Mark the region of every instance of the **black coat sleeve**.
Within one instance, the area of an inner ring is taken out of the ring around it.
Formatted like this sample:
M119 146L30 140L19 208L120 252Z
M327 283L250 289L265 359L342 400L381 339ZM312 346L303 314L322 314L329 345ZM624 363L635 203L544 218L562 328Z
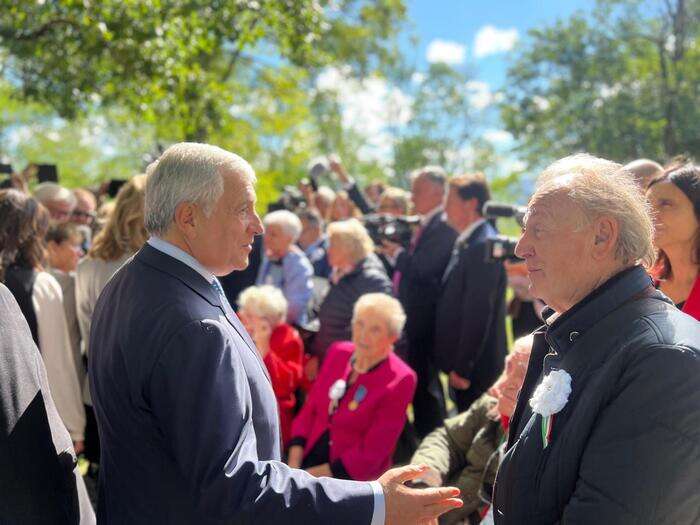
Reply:
M360 190L357 182L353 182L348 189L348 196L355 204L360 210L363 214L367 214L372 213L374 209L367 200Z

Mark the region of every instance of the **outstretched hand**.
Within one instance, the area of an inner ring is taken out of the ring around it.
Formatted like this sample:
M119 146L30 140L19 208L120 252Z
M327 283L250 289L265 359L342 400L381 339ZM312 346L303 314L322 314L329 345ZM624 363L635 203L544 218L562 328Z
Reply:
M462 506L462 501L458 498L460 491L454 487L416 489L407 487L404 483L422 476L428 467L424 465L410 465L389 470L378 479L384 491L386 510L385 525L423 525L435 523L436 519L445 512Z

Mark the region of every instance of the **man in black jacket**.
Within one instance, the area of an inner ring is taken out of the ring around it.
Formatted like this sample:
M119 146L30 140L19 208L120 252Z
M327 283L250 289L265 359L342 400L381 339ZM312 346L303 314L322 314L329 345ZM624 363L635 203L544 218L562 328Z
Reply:
M642 264L653 263L652 224L644 200L630 174L614 163L582 154L562 159L544 171L531 202L516 253L526 260L532 292L551 308L546 327L535 333L533 349L525 379L510 426L507 450L497 475L493 505L495 524L599 523L604 524L691 524L700 518L700 323L676 309L672 302L654 287Z
M435 311L441 286L441 280L448 262L457 234L445 221L443 206L446 187L446 175L442 167L428 166L413 173L411 196L415 212L421 216L421 221L408 249L400 250L397 246L386 243L387 255L395 259L394 288L407 316L405 332L407 361L417 374L417 386L413 403L415 427L419 437L423 437L442 424L445 414L444 396L433 357L435 322Z
M501 261L489 261L487 255L487 239L495 237L497 232L493 225L483 217L481 211L485 202L490 198L488 184L482 174L459 176L451 179L445 209L448 223L459 233L447 268L442 279L442 288L437 305L434 352L438 366L449 375L450 393L460 412L464 411L490 387L501 373L506 352L505 306L506 274Z

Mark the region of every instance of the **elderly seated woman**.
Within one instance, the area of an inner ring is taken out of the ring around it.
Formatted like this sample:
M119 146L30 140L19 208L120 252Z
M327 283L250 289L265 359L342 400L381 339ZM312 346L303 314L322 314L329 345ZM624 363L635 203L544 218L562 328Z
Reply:
M532 346L532 335L517 339L512 352L507 356L504 372L487 393L482 396L466 411L445 421L443 425L424 438L411 460L411 464L423 464L429 467L420 480L429 486L455 485L460 489L464 506L442 515L439 522L443 525L462 523L481 523L481 511L490 497L499 461L499 448L504 442L519 391L524 379Z
M312 475L361 480L373 480L391 466L392 454L406 419L406 411L415 391L416 375L393 351L393 347L404 325L405 315L399 302L387 294L366 294L356 302L352 323L352 342L340 342L332 345L306 402L293 424L288 459L289 466L306 468Z
M312 277L314 272L311 264L306 256L296 244L302 231L302 225L300 219L292 212L285 210L277 210L266 215L263 220L265 231L263 239L264 247L264 257L261 263L256 281L256 285L269 284L281 289L288 303L287 321L292 324L303 325L307 320L307 309L312 296L313 286Z
M303 342L298 332L291 326L285 323L287 312L287 302L280 290L269 285L251 287L242 292L238 299L240 319L253 339L270 375L274 392L278 403L283 444L289 440L296 401L295 392L299 388L302 375L302 365L304 354Z
M384 293L391 294L392 286L390 280L377 256L373 253L374 245L366 229L357 219L351 219L332 223L327 227L328 243L327 256L332 269L330 289L320 306L318 316L320 324L319 331L312 342L310 351L312 359L307 367L310 377L315 376L314 367L323 360L328 348L332 343L350 339L353 308L358 298L367 293Z

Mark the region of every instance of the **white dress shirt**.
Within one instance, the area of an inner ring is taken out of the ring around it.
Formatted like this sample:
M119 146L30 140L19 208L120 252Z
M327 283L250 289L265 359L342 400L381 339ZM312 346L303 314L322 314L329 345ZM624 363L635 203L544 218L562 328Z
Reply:
M81 393L81 388L74 361L63 304L62 290L55 278L47 272L38 272L32 292L32 303L36 318L40 351L46 368L50 389L57 410L73 441L83 441L86 420Z

